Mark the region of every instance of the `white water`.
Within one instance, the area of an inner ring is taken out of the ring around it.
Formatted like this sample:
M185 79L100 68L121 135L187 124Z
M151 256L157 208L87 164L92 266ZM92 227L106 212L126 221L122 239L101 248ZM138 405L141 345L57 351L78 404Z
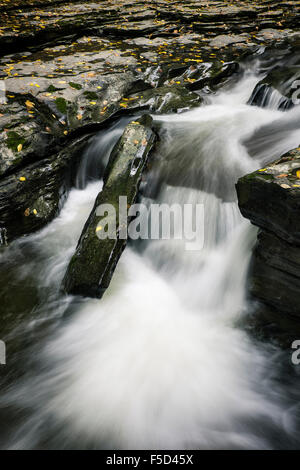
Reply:
M60 216L41 232L15 244L5 256L14 256L28 244L34 246L39 261L32 260L20 269L21 278L30 270L39 278L41 303L34 319L25 328L22 334L34 333L36 326L49 318L57 318L57 324L46 338L34 344L32 353L36 358L32 368L21 382L12 386L1 400L3 405L12 405L23 411L18 428L9 439L9 448L209 448L272 448L267 428L292 432L291 417L280 391L271 380L271 347L260 348L254 345L238 324L248 312L245 297L246 275L256 230L240 216L234 196L234 184L239 176L261 166L259 159L250 158L242 143L261 127L282 118L283 113L275 110L258 108L245 105L258 78L249 74L234 89L218 94L207 106L179 115L161 117L165 142L159 152L172 159L166 167L166 178L174 173L179 186L164 185L157 199L161 202L205 202L205 249L198 252L187 252L179 241L154 241L146 243L139 252L128 246L120 261L109 289L101 300L62 298L57 297L57 290L87 217L101 185L95 181L82 190L72 190ZM299 145L300 133L291 132L278 145L287 149ZM274 145L267 158L273 160ZM62 320L65 312L72 314Z

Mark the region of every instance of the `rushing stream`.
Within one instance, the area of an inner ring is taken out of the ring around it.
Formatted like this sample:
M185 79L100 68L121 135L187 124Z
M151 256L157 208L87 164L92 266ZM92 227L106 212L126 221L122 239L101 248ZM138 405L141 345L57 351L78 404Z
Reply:
M300 143L299 112L297 107L289 111L279 111L274 98L265 109L247 104L256 83L260 80L259 63L254 62L238 80L216 94L205 96L208 104L181 114L154 116L161 139L143 196L143 202L176 203L203 203L205 208L204 228L205 244L201 251L187 251L181 240L153 240L129 244L121 258L109 289L101 300L64 297L59 292L60 283L101 184L97 177L129 118L120 120L108 131L97 134L83 156L77 178L77 188L72 189L60 215L39 233L16 241L0 254L3 330L2 337L8 344L8 359L1 385L0 441L3 448L191 448L210 449L299 448L299 373L292 368L288 354L267 343L263 344L249 335L246 328L248 309L246 294L247 269L257 230L239 214L234 187L238 177L262 166Z

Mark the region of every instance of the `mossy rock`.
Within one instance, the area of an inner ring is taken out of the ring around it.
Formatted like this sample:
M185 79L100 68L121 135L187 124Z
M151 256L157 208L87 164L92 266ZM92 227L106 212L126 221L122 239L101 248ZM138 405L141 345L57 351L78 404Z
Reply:
M118 261L127 243L127 239L120 237L120 231L123 227L119 212L119 196L126 196L127 205L131 206L136 200L144 168L150 152L155 141L155 135L151 128L152 118L148 116L127 125L122 136L114 148L110 159L107 173L104 179L104 187L97 197L92 211L83 229L76 251L71 260L62 284L63 291L69 294L102 298L103 294L109 285ZM103 204L109 204L115 208L116 221L115 232L110 234L110 238L106 237L99 239L96 232L103 229L102 233L107 233L101 225L103 218L97 209Z

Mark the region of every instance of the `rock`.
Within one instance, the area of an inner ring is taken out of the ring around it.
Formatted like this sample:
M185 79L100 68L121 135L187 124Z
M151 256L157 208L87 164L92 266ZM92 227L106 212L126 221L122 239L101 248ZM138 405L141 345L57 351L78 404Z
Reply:
M66 149L52 156L29 165L0 181L0 244L6 244L19 237L33 232L43 227L57 215L63 201L66 196L71 183L70 176L72 173L72 167L80 156L88 140L87 136L78 139L70 146Z
M0 104L0 145L0 178L12 172L25 164L44 158L49 152L49 148L52 147L52 153L55 148L55 139L58 143L59 138L63 136L64 126L51 116L50 110L41 105L40 106L32 96L26 100L26 96L14 95L4 104Z
M300 149L296 149L284 155L279 161L240 179L237 184L237 191L240 210L244 216L261 229L253 253L250 272L250 294L261 302L257 314L257 321L260 332L264 331L265 325L267 335L289 338L299 323L300 313L299 307L300 299L300 225L299 221L300 201Z
M241 43L245 42L250 38L250 34L243 34L241 35L221 35L217 36L211 41L210 41L209 45L213 47L222 48L235 43Z
M273 234L265 231L261 231L254 251L251 273L251 282L250 286L251 292L254 296L283 314L286 314L300 318L299 304L300 300L300 247L295 245L290 244Z
M151 129L152 117L144 115L140 120L131 122L127 125L122 136L112 152L104 180L104 187L97 197L92 211L86 223L77 246L76 251L71 260L63 281L63 289L66 293L100 298L108 287L117 263L127 243L127 239L119 238L119 230L123 227L119 211L119 196L127 196L127 205L131 206L136 200L144 168L155 140L155 135ZM96 231L105 229L100 224L104 217L97 214L97 208L102 204L112 204L116 211L116 231L112 231L115 238L98 239Z
M299 101L300 75L299 67L300 61L299 59L299 64L288 67L276 67L262 80L257 84L249 100L249 104L265 107L271 106L283 110L292 108L295 104L299 104L300 100Z
M255 225L269 232L273 233L289 243L300 245L300 220L298 216L300 208L300 151L297 149L283 156L282 159L270 165L265 168L240 178L236 186L238 195L239 205L242 215L250 220Z
M170 86L165 86L157 88L153 90L148 90L144 91L138 102L140 106L145 106L149 107L149 110L160 114L164 114L179 111L185 108L190 108L194 106L199 106L202 102L202 98L195 93L189 91L181 85L176 85Z

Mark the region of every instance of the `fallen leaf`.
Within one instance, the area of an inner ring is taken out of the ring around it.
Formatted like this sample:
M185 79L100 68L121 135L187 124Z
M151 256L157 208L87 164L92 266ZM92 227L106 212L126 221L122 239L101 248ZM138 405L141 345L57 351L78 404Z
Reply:
M28 100L25 102L25 105L29 108L31 108L35 106L35 104Z

